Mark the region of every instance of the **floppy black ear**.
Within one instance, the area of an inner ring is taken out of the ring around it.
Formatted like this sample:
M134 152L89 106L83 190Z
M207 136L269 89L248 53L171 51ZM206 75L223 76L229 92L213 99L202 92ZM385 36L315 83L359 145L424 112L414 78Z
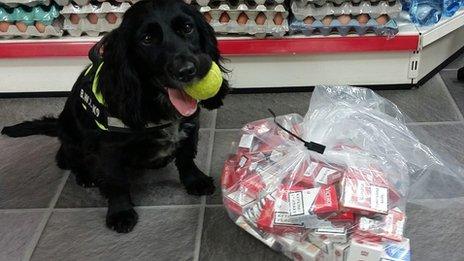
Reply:
M112 116L120 118L125 124L132 128L137 129L143 128L144 124L142 116L142 92L140 80L138 75L134 68L128 44L127 34L123 33L121 27L114 30L108 34L89 51L89 58L93 61L104 61L99 78L99 87L102 94L108 107L108 110Z
M223 58L220 54L218 47L218 43L213 29L206 21L202 14L198 11L194 11L194 18L198 31L200 35L200 43L203 50L208 55L218 64L220 68L223 73L227 73L229 72L223 65ZM223 82L219 91L217 95L213 97L206 100L199 102L202 106L210 110L218 108L223 105L223 100L226 95L229 91L229 85L227 80L223 78Z

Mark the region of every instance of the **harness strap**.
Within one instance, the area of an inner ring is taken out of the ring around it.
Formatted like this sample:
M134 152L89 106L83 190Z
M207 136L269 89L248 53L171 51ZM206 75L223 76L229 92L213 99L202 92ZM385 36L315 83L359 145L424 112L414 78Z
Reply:
M108 116L107 114L102 114L106 116L106 123L101 123L98 119L99 116L95 117L94 121L99 129L106 131L120 132L129 133L134 132L118 118ZM106 107L105 100L98 87L99 81L99 74L103 65L103 62L98 65L98 66L93 77L92 82L92 86L91 90L92 94L102 109ZM150 131L162 129L173 125L177 121L172 121L168 122L154 123L149 123L143 131ZM93 63L85 72L84 76L88 76L94 67ZM83 108L88 111L93 111L84 103L82 103ZM98 115L105 112L99 111ZM94 116L96 114L91 112Z

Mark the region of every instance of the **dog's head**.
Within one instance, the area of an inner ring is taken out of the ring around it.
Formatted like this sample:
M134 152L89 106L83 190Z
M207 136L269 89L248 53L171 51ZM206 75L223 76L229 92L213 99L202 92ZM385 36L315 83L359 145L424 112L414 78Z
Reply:
M173 105L169 103L169 90L179 92L188 84L205 76L209 70L213 61L220 65L221 60L214 32L201 15L195 8L179 0L144 0L133 5L125 14L120 26L108 34L90 50L90 59L95 62L103 58L104 64L100 77L102 94L107 98L110 109L129 124L135 127L143 123L144 119L151 118L155 113L162 117L170 115ZM223 90L218 96L205 101L205 105L219 103L225 94ZM173 107L179 110L178 106Z

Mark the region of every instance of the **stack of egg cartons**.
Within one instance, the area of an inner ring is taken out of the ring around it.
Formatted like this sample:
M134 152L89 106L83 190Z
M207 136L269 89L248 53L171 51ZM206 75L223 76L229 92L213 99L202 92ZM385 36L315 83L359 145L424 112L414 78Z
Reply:
M61 23L59 16L59 7L48 0L43 1L39 0L0 0L0 38L4 38L21 37L25 38L32 37L41 37L62 36Z
M321 34L321 35L338 34L343 36L349 34L354 34L363 35L367 33L374 33L377 35L395 35L398 31L398 26L394 19L400 14L402 7L399 0L293 0L291 4L291 9L294 15L294 19L290 25L290 31L293 33L302 33L306 35Z
M60 13L64 16L64 22L63 29L68 32L72 36L80 36L84 34L91 36L96 36L110 31L118 27L121 23L123 14L131 5L135 1L125 1L111 2L101 1L95 2L88 0L74 0L70 3L69 0L56 0L62 2L63 8Z
M195 2L199 5L199 9L205 18L217 33L228 34L255 35L258 38L263 38L269 35L276 37L281 37L287 33L289 28L287 19L288 12L284 4L284 0L248 0L225 1L203 0L198 0Z

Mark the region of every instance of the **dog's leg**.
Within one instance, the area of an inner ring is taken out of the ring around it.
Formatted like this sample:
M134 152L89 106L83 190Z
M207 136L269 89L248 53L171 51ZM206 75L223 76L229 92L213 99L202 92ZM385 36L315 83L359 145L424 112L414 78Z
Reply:
M66 152L65 145L62 144L57 152L56 157L55 155L56 162L59 168L67 170L70 170L71 168L71 160Z
M85 168L86 164L83 163L82 158L82 154L79 150L76 145L66 142L62 142L62 143L56 155L56 161L59 168L69 170L74 174L77 184L85 188L91 187L95 187L93 179L88 169Z
M106 218L106 223L109 228L121 233L126 233L131 232L138 220L138 215L133 208L130 192L130 184L124 168L121 163L120 157L115 157L111 155L104 157L99 157L98 162L100 166L97 170L96 168L97 173L95 181L100 190L108 199L108 208Z
M187 138L181 141L176 154L176 165L178 169L181 181L189 194L198 195L209 195L214 193L215 187L212 178L204 174L196 165L194 161L197 152L197 148L199 131L199 118L197 115L196 117L181 124L181 130L187 134Z

